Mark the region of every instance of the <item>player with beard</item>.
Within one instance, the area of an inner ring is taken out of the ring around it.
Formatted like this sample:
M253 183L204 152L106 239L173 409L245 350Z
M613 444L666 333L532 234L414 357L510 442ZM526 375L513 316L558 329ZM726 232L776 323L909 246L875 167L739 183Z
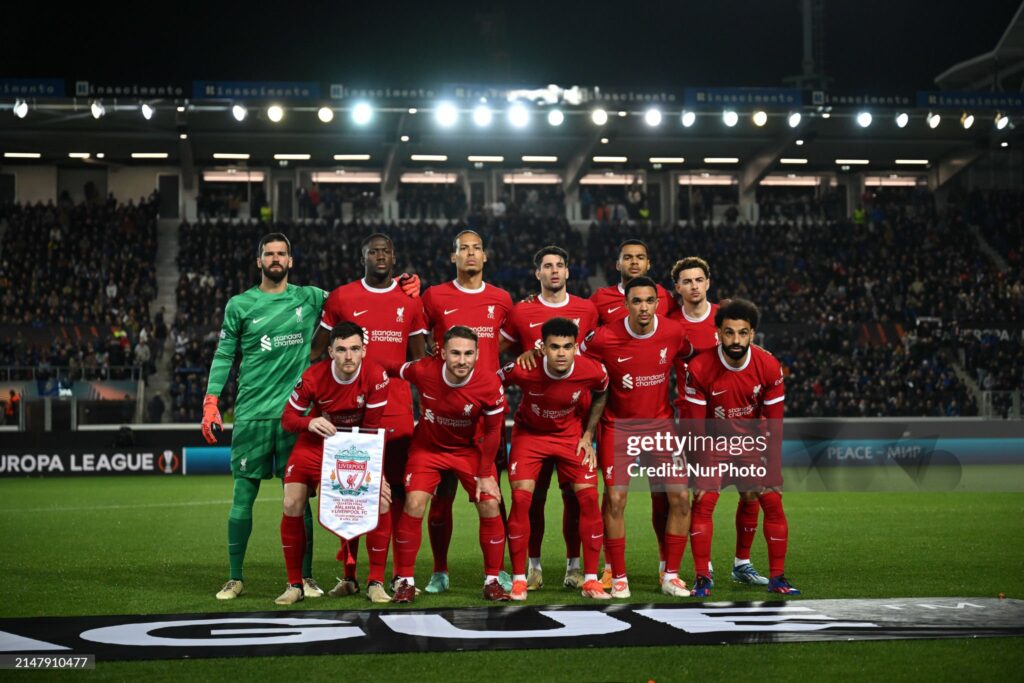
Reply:
M671 277L681 302L671 310L668 317L677 321L684 327L696 353L712 349L718 344L717 329L714 318L720 305L708 302L707 295L710 284L710 267L703 258L692 256L677 261L672 268ZM735 517L736 545L732 575L733 581L752 585L768 585L768 579L759 574L750 560L751 547L758 528L760 506L755 492L741 490ZM686 361L676 361L677 392L676 405L679 416L686 413L684 390L686 371ZM652 511L656 524L662 524L668 509L664 506L656 507ZM708 575L713 584L713 572L709 566Z
M594 292L590 299L597 309L601 326L626 318L627 312L624 302L625 291L624 286L633 278L647 276L651 266L648 247L644 242L638 239L627 239L619 247L619 254L616 264L616 269L620 274L621 282L601 288ZM663 316L668 314L674 304L670 295L661 285L656 285L658 301L657 314Z
M410 297L393 277L396 259L393 241L384 234L372 234L363 241L361 249L364 278L344 285L333 290L324 305L319 329L313 341L313 357L319 357L326 345L330 329L343 322L357 323L366 332L365 358L395 375L410 356L413 360L425 357L427 328L421 299ZM385 410L382 425L386 431L384 462L385 477L391 488L393 501L391 527L396 527L404 501L403 476L413 431L412 394L407 382L395 376L391 384L389 401ZM374 602L391 601L383 587L391 528L379 528L367 535L369 562L367 597ZM337 557L344 564L344 575L330 592L332 596L350 595L360 591L355 573L358 538L342 544Z
M745 300L735 299L719 308L714 317L721 345L694 358L688 364L684 390L688 410L685 417L694 420L725 420L747 433L758 432L767 421L781 423L784 413L784 374L780 363L767 351L752 343L760 315L755 305ZM781 444L781 427L768 423L767 453L750 453L747 459L760 464L764 455L769 466L767 476L758 480L706 477L697 480L691 527L691 542L696 574L693 596L709 597L713 584L709 574L714 509L722 485L736 484L738 488L754 492L765 514L763 530L768 547L769 567L768 592L792 595L801 593L786 580L784 569L788 540L788 527L781 496L781 470L779 463ZM718 462L704 453L705 464L714 465ZM744 429L743 424L748 422L753 426Z
M569 274L569 255L562 247L548 245L534 255L535 275L540 284L540 293L516 304L502 330L501 352L514 348L521 352L521 365L529 371L535 367L542 342L541 335L542 326L549 320L558 317L572 321L577 327L577 344L596 328L598 320L597 311L589 300L569 294L566 287ZM541 550L545 527L545 508L549 486L556 463L556 458L544 458L536 476L530 509L529 568L527 584L531 591L543 587ZM564 463L558 471L559 484L563 501L562 529L566 547L566 572L562 583L566 587L580 589L585 581L580 566L581 539L579 535L580 509L572 481L563 470L570 466ZM590 408L589 393L585 391L578 406L578 417L585 419Z
M464 326L472 329L478 338L477 368L480 373L495 374L500 367L499 350L501 337L500 331L513 307L511 297L507 291L484 282L483 270L487 257L482 238L474 230L463 230L454 237L451 259L456 268L456 279L428 288L422 298L427 322L436 344L454 326ZM434 572L425 590L429 593L445 592L450 584L448 573L447 558L452 532L452 515L451 508L456 492L456 479L449 475L444 477L430 505L428 520L428 532L434 559ZM505 448L502 437L501 444L492 455L504 460ZM511 588L511 577L502 570L501 579L507 590ZM502 521L506 518L503 503L499 503Z
M625 285L623 303L628 313L626 318L601 327L581 345L584 353L604 363L610 378L609 397L599 423L597 436L599 460L605 482L603 509L605 532L605 551L612 567L612 597L629 598L630 594L625 562L626 529L624 514L628 496L629 464L619 451L630 437L650 436L651 432L669 427L673 418L669 398L670 376L674 359L691 355L692 349L680 325L656 313L660 304L656 283L648 277L635 277ZM685 548L690 519L689 495L684 476L667 476L663 487L670 507L665 535L665 572L660 588L664 594L678 597L690 595L684 583L678 576L678 569Z
M230 299L226 305L220 339L210 368L207 392L203 405L202 434L209 444L216 443L215 428L223 428L218 402L236 356L241 351L231 450L233 494L228 520L229 579L215 596L222 601L237 598L243 591L243 564L252 527L252 509L262 480L282 476L297 435L286 432L281 424L281 409L309 362L310 344L327 292L316 287L291 285L287 279L293 264L289 239L283 233L270 233L260 240L256 263L261 273L260 284ZM304 513L304 524L308 541L302 565L303 592L305 597L321 597L323 592L311 576L312 540L312 514L307 501Z
M411 603L416 597L414 569L422 538L422 519L428 502L441 481L442 472L453 472L476 506L479 517L479 541L484 560L484 600L505 602L510 597L497 580L504 562L505 533L498 502L502 496L496 478L494 455L503 432L504 391L496 373L478 367L478 346L476 334L466 326L454 326L445 333L439 359L426 358L403 365L399 375L419 389L421 417L416 426L405 475L406 500L395 537L395 562L397 574L394 602Z

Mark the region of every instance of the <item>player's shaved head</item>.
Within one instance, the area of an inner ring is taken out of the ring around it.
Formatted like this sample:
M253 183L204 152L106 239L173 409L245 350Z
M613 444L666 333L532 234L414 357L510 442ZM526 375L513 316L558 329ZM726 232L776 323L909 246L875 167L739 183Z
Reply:
M371 244L374 240L383 240L387 242L389 247L394 251L394 244L392 240L389 236L382 233L374 233L365 238L361 244L361 252L364 257Z

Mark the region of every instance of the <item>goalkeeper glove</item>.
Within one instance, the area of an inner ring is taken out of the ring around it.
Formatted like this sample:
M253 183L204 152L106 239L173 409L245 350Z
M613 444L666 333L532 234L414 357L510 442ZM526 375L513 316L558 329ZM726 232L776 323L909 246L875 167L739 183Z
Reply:
M218 407L218 397L209 393L204 399L203 406L202 433L204 437L209 444L214 444L218 441L212 429L216 426L219 432L223 427L222 419Z
M405 294L411 298L418 298L420 293L420 280L417 274L413 274L403 273L399 279L399 284Z

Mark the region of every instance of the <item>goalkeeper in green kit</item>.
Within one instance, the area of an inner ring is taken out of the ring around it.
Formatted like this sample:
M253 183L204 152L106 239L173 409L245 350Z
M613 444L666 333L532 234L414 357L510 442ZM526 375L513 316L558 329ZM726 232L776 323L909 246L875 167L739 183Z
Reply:
M282 478L296 435L284 431L281 425L282 410L293 387L309 364L311 339L318 325L326 292L318 287L289 285L287 276L293 264L289 239L283 233L270 233L260 240L257 260L261 275L261 284L229 299L226 307L220 338L211 367L203 411L202 432L208 443L216 443L214 427L223 427L217 402L238 351L241 355L231 452L231 469L234 480L232 504L228 519L229 580L215 596L222 600L234 599L243 592L243 563L252 526L252 508L262 480L276 475ZM312 514L307 501L305 516L307 546L303 566L304 597L321 597L323 592L311 576L312 540Z

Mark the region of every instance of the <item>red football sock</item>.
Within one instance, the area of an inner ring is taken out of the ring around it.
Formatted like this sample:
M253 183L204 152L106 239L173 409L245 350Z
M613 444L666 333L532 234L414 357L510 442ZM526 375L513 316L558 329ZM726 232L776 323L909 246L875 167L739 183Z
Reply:
M366 535L368 549L369 567L368 582L376 581L384 583L388 552L391 535L391 516L388 512L379 514L377 527Z
M422 517L415 517L403 512L399 522L399 527L395 537L395 545L394 562L396 575L402 577L414 577L416 559L422 540Z
M736 534L736 547L735 558L749 561L751 548L757 529L760 509L759 500L746 500L741 498L738 502L735 520Z
M529 491L518 489L512 489L512 508L508 523L509 529L508 543L512 564L513 574L525 574L527 562L527 549L532 541L532 504L533 494Z
M666 561L665 535L669 509L668 498L665 493L657 493L651 492L652 506L652 513L651 511L652 524L657 540L660 561Z
M597 491L595 487L580 489L574 494L578 501L579 517L579 535L582 540L583 548L583 569L585 574L594 574L598 573L601 548L603 539L603 521L598 501Z
M626 538L611 539L605 536L605 549L606 557L610 562L612 569L613 579L620 579L627 576L625 554Z
M563 511L562 527L566 550L566 559L572 559L579 558L581 541L580 530L580 506L576 496L570 488L562 489Z
M428 517L428 533L434 560L434 572L448 572L448 552L451 541L453 526L452 510L453 498L439 497L435 495L431 502Z
M718 492L705 491L693 504L692 509L690 535L691 547L694 559L695 571L697 575L708 576L713 532L713 512L719 496Z
M500 515L494 517L480 518L479 533L480 544L483 554L485 575L497 575L503 570L505 549L505 529L502 519Z
M759 500L765 514L763 526L763 532L767 542L769 561L769 576L773 578L783 574L788 542L788 524L783 507L782 498L779 493L773 491L761 494Z
M541 557L542 543L545 532L545 508L552 469L542 467L541 471L538 476L529 511L530 536L529 541L529 557ZM511 518L509 522L511 536Z
M687 542L688 537L685 535L678 535L667 533L665 535L665 560L666 564L665 569L666 573L678 573Z
M282 515L280 530L282 545L287 572L289 584L301 584L303 580L302 566L306 545L306 536L303 516L294 517Z

